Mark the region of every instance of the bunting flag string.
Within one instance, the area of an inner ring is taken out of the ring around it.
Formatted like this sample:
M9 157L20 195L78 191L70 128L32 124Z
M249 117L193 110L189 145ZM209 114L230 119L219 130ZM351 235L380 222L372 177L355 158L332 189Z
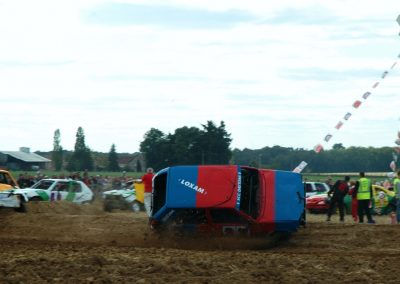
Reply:
M390 163L390 167L396 169L396 165L398 158L400 155L400 130L398 133L398 138L395 142L398 147L394 147L393 158L393 162ZM394 69L398 63L396 58L396 61L391 65L390 69L384 71L380 76L381 80L384 80L390 72L389 71ZM302 161L293 171L300 173L307 165L306 161ZM324 150L322 143L318 143L313 149L317 154ZM351 106L356 110L362 105L362 101L356 100ZM335 130L340 130L344 124L343 120L339 120L339 121L335 126ZM324 136L323 141L327 143L330 141L333 135L329 133ZM353 114L351 112L347 112L342 119L347 122ZM370 97L371 93L369 90L362 95L362 99L366 100ZM380 81L377 81L372 85L372 89L376 89L380 85ZM396 20L400 26L400 14ZM397 56L397 58L400 58L400 52Z
M353 112L348 112L343 116L343 120L339 120L335 126L333 127L337 130L340 130L344 124L344 122L349 121L349 119L353 116ZM385 70L381 75L381 79L383 80L390 74L390 70L394 69L398 62L396 61L391 65L390 69ZM353 101L352 108L355 110L359 109L363 104L364 103L360 99ZM323 151L324 147L322 143L318 143L314 148L315 153L321 153L319 152ZM362 94L361 98L365 101L372 95L371 91L367 91ZM329 133L328 133L324 136L323 140L324 142L328 142L333 138L333 134ZM370 88L375 89L379 86L380 86L380 81L376 81L372 86L373 87ZM399 135L399 139L395 141L400 146L400 137ZM400 54L396 57L400 59ZM399 147L398 146L399 150L400 152L400 147Z

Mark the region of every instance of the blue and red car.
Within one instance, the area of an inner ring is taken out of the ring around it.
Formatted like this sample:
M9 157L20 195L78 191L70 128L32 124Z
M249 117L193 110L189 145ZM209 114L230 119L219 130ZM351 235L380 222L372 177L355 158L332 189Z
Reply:
M305 194L301 175L297 173L276 170L258 169L246 166L228 165L219 165L217 166L179 166L166 168L158 172L153 179L152 212L150 219L150 223L153 228L161 231L173 229L180 232L190 232L196 234L231 235L244 235L255 236L266 235L276 232L295 232L300 224L305 224Z

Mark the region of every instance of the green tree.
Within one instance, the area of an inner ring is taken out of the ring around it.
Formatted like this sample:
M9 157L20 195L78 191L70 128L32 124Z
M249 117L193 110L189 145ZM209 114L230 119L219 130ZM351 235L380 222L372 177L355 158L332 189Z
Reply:
M145 133L144 138L140 145L140 150L144 155L147 165L157 170L161 169L169 165L171 157L170 156L170 149L169 138L161 131L152 127L148 132Z
M86 146L85 142L85 138L84 131L82 127L78 127L78 129L76 135L76 140L74 150L67 167L68 170L73 171L93 170L94 165L93 160L90 149Z
M200 143L201 133L200 129L193 127L185 127L187 126L176 129L173 135L169 135L169 141L172 145L171 148L172 150L170 159L174 165L180 165L201 164L201 155L202 151Z
M145 134L144 139L140 145L140 151L145 154L146 164L156 169L160 169L166 167L174 165L205 164L228 164L231 158L232 154L229 147L231 142L230 134L227 133L224 122L221 122L217 127L212 121L208 121L201 130L195 127L183 127L176 129L173 134L165 134L160 130L153 128Z
M60 131L58 128L54 133L53 146L53 150L51 155L52 157L53 168L57 171L61 170L63 165L63 149L61 145L61 136Z
M118 161L118 154L117 156L115 144L112 144L108 157L108 165L107 167L109 171L115 172L120 171L120 169Z
M232 156L232 152L230 148L230 144L232 140L229 133L225 130L225 124L222 120L218 127L211 121L207 121L207 124L203 125L202 124L203 128L200 139L200 147L202 151L201 155L202 157L202 164L228 164Z
M336 150L340 150L345 149L345 148L342 143L337 143L333 145L332 148L332 149Z

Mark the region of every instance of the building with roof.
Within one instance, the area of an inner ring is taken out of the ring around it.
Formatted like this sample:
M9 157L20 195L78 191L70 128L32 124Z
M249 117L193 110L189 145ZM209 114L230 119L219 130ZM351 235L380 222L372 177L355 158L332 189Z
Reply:
M32 170L45 169L50 168L51 164L51 160L43 157L35 153L30 152L30 148L26 147L20 147L19 151L0 151L0 166L7 168L11 170Z

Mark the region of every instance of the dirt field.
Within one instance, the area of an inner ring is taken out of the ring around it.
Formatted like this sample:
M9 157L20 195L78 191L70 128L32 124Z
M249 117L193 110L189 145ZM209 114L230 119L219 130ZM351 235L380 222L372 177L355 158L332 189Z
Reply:
M145 215L127 212L103 213L100 204L80 206L63 203L42 203L29 205L29 213L23 214L4 210L0 211L0 283L83 283L158 283L162 282L215 283L264 282L305 283L372 282L377 283L398 282L397 275L400 265L400 243L398 239L400 226L389 225L388 217L377 217L378 225L366 225L353 224L348 215L345 224L340 224L334 217L332 223L326 223L323 215L308 215L308 226L299 230L290 240L275 247L260 249L260 242L255 240L221 239L171 240L160 240L148 230Z

